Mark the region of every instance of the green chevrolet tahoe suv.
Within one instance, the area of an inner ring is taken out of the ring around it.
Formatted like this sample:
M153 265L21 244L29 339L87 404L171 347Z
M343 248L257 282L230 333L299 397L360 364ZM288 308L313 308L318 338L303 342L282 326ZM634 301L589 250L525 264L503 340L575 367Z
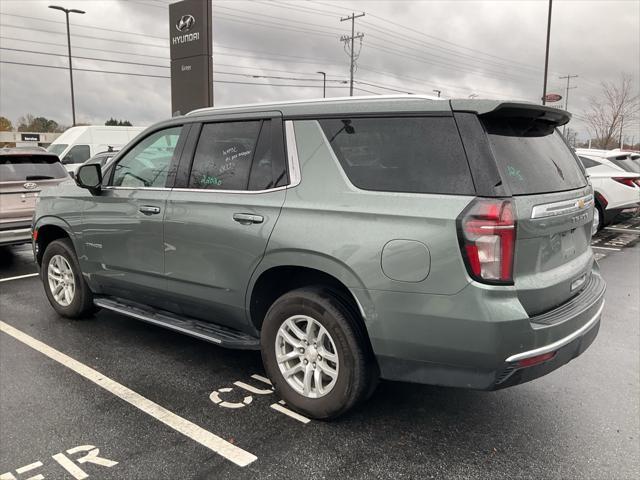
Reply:
M416 96L335 99L202 109L149 127L104 166L85 165L78 171L75 185L71 180L41 194L33 223L34 250L48 300L59 314L76 319L102 308L232 348L260 349L267 374L286 404L313 418L336 417L373 393L379 378L487 390L511 386L547 374L582 353L596 337L604 304L605 286L589 244L594 202L591 187L579 162L556 129L570 120L566 111L531 104L481 100L447 100Z

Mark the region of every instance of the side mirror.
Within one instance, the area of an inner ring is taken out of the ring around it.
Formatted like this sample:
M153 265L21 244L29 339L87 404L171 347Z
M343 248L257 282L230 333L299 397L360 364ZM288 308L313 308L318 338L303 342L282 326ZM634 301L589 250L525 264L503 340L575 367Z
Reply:
M102 180L102 174L100 164L87 164L79 167L75 176L76 183L79 187L89 189L92 193L100 191Z

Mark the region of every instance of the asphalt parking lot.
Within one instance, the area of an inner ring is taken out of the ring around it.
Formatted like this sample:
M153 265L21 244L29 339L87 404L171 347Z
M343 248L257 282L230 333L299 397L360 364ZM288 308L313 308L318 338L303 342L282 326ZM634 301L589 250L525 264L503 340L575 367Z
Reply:
M105 311L85 320L73 321L58 317L46 301L28 246L0 250L0 479L70 479L367 478L532 478L631 479L640 477L640 220L636 218L609 227L594 238L593 244L608 285L606 307L598 339L582 356L554 373L533 382L496 392L480 392L388 382L383 382L371 400L345 416L331 422L310 421L293 413L278 401L264 376L259 353L229 350Z

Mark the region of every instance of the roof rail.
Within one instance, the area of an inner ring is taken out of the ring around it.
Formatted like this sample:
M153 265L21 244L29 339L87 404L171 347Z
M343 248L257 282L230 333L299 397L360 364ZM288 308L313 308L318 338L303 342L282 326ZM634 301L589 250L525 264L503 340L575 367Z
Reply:
M240 108L257 107L265 107L313 103L320 103L369 101L374 100L407 99L414 99L433 100L448 101L449 99L429 95L399 94L393 94L389 95L377 95L365 96L343 97L317 98L311 99L294 100L273 102L265 102L245 104L231 105L219 107L206 107L193 110L184 115L188 116L200 113L214 112Z

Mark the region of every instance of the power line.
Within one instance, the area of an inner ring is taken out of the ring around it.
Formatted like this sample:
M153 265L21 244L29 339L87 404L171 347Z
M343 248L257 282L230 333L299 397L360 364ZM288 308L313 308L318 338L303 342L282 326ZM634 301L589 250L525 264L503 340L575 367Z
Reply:
M168 56L162 56L145 54L141 54L126 52L115 50L86 47L76 46L74 43L74 50L80 49L85 50L96 51L108 53L113 53L125 55L138 56L152 58L159 58L168 60ZM14 37L9 37L0 35L0 39L4 39L8 40L52 46L59 46L66 47L66 45L57 43L45 42L32 40L22 39Z
M162 37L153 35L135 32L130 32L119 30L96 26L90 25L83 25L74 23L70 23L71 26L81 28L86 28L94 30L98 30L116 33L120 33L124 34L148 37L151 38L160 39L166 41L166 37ZM65 24L65 22L24 15L13 14L5 13L1 13L0 16L7 16L39 21L58 24Z
M91 36L80 34L74 34L71 36L75 37L112 42L123 43L131 46L131 41L111 39L100 37ZM66 33L62 32L55 31L36 28L31 28L28 30L46 33L61 35L66 35ZM168 49L170 47L166 46L157 45L146 43L136 43L135 45L151 47ZM0 27L10 28L17 29L23 29L23 27L13 25L5 24L0 23Z
M214 70L215 73L253 78L263 78L283 80L306 81L319 82L323 81L322 79L312 78L302 78L286 76L263 75L248 73L243 73L233 72ZM96 57L86 57L73 55L72 58L77 59L97 61L114 63L161 68L170 68L170 66L117 60L94 58ZM65 55L61 54L22 49L18 49L5 47L0 47L0 50L12 51L50 56L65 57ZM347 80L331 79L327 79L326 82L332 82L347 83ZM234 66L232 65L226 64L226 66ZM304 73L302 72L292 72L295 73Z
M213 80L214 83L249 85L271 86L282 87L317 88L317 85L282 84L278 83L250 82L223 80ZM126 72L113 71L93 69L74 68L74 71L80 71L98 73L112 74L145 77L170 79L170 76L164 75L157 75ZM67 70L67 67L47 65L23 62L19 62L0 60L0 63L26 66ZM327 88L341 89L348 88L346 85L328 85Z
M160 68L170 68L169 66L165 65L150 64L135 62L119 60L103 59L92 57L88 57L73 55L72 58L75 59L98 61L114 63L127 64ZM20 49L5 47L0 47L0 50L4 50L11 51L27 53L52 56L65 57L67 56L63 54L52 53L48 52L41 52L32 50Z

